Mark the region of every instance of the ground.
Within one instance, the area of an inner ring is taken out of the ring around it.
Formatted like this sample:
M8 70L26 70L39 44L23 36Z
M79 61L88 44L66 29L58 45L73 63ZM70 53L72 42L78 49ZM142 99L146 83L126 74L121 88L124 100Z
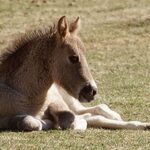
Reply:
M93 105L101 103L106 103L113 109L121 114L125 120L133 120L150 121L150 40L150 0L71 0L67 1L59 0L9 0L0 0L0 50L2 51L15 37L19 33L21 33L30 28L40 25L46 26L51 24L64 14L70 19L75 19L75 17L80 16L82 23L82 28L80 32L80 35L84 42L87 49L86 54L88 62L95 80L98 86L99 93L96 100L86 105ZM65 131L56 130L52 131L31 132L27 133L21 132L0 132L0 149L6 150L11 149L16 150L33 149L31 150L46 149L64 149L75 150L79 149L118 150L150 150L150 131L113 130L95 129L89 129L85 132Z

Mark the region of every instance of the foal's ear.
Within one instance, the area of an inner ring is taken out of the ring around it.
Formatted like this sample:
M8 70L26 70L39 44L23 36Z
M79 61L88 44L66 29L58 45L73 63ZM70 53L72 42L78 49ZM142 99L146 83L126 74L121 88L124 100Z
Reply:
M56 28L58 28L58 32L60 36L60 37L65 38L67 34L69 29L68 24L67 20L66 22L66 18L67 17L63 16L59 19L58 23L58 27Z
M69 32L72 33L76 33L80 28L80 26L81 22L79 17L77 17L77 18L74 22L70 24L69 28Z

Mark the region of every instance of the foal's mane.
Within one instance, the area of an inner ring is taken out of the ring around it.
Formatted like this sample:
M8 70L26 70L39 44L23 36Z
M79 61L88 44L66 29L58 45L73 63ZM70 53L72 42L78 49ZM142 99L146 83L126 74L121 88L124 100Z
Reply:
M53 26L49 26L37 28L33 30L28 30L24 33L19 35L15 40L13 40L12 44L6 48L2 54L0 56L0 64L2 63L12 55L18 51L21 50L22 47L32 41L38 39L46 38L48 39L52 37L52 35L54 35L55 34L57 30L56 29L56 25L54 24Z

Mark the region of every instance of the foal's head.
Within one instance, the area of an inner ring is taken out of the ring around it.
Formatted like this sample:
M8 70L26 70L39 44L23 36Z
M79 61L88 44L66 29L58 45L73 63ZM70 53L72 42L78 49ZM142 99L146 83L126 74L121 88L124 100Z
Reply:
M93 100L96 93L96 85L93 79L89 69L88 66L86 59L83 53L84 49L85 49L83 44L79 37L77 35L77 31L79 27L79 17L72 23L69 24L66 20L65 16L62 16L58 22L57 29L57 46L55 50L54 51L54 64L53 69L54 67L53 74L53 81L55 82L66 90L69 94L78 99L81 101L89 101Z

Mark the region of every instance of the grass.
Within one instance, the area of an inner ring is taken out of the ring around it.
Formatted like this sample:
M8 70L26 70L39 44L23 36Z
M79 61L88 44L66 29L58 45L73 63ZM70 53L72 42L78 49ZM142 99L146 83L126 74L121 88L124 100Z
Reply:
M87 48L86 55L91 69L98 86L99 92L97 100L87 105L94 105L100 103L105 103L118 112L127 120L133 120L150 121L150 49L150 4L149 0L128 0L124 1L120 0L71 0L67 1L59 0L23 0L0 0L0 50L4 49L16 35L18 33L25 32L26 29L39 25L51 24L61 16L65 15L72 19L77 16L81 16L82 22L82 29L80 34ZM122 150L150 150L150 131L144 131L106 130L102 129L89 129L85 132L81 133L69 130L70 131L47 131L26 133L20 132L0 132L0 149L4 150L11 149L15 150L24 149L75 149Z

